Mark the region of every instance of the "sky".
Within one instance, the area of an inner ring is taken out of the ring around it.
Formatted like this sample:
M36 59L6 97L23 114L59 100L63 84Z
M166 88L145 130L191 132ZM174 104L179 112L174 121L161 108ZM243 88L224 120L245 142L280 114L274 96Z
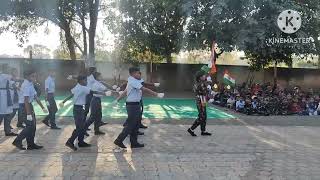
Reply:
M6 55L13 56L17 56L28 57L28 54L24 54L23 50L29 45L39 44L48 47L51 51L51 56L53 56L53 51L57 49L60 44L60 39L59 35L60 31L59 27L51 23L48 23L38 28L36 32L31 33L28 39L29 41L25 43L23 47L18 47L19 40L17 40L14 33L8 32L7 32L0 34L0 56ZM109 45L105 48L111 50L112 49L114 44L114 36L107 30L105 25L103 24L103 20L99 18L97 28L97 33L99 37L102 37L102 41L106 44ZM48 26L49 32L47 35L45 32L46 26ZM3 22L0 22L0 27L2 23Z

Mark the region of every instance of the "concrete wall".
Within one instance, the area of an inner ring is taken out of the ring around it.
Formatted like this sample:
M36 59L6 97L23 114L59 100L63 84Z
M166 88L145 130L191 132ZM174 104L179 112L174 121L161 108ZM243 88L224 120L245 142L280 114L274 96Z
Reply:
M191 91L195 73L203 66L198 64L194 65L188 64L153 64L151 74L151 68L150 64L140 64L143 77L146 81L158 82L162 83L161 90L168 92L168 91L172 92ZM74 85L74 82L66 80L66 77L70 74L78 74L84 67L83 61L59 60L35 60L29 61L25 59L0 59L0 64L5 63L9 64L10 66L17 67L21 72L28 66L32 66L37 68L39 82L43 82L47 75L47 69L52 68L57 69L57 88L64 90L69 89ZM278 82L284 86L292 86L299 85L305 88L311 87L315 89L320 89L320 70L316 69L298 69L278 68ZM222 81L224 71L228 70L232 76L236 79L237 85L247 81L249 72L248 67L244 66L230 66L218 65L218 81ZM97 70L102 73L104 78L109 80L110 85L114 83L114 77L116 73L114 64L110 62L97 62ZM250 74L254 77L254 82L260 83L273 81L273 68L272 68ZM128 69L131 65L124 65L117 70L120 72L120 77L122 80L126 80L128 76Z

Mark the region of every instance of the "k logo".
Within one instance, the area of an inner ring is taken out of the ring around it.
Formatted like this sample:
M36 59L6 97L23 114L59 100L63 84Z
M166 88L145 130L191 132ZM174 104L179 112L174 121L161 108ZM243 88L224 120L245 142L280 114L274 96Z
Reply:
M301 28L302 20L300 15L297 11L291 10L285 10L280 14L278 18L277 23L281 31L287 34L292 34L296 32Z

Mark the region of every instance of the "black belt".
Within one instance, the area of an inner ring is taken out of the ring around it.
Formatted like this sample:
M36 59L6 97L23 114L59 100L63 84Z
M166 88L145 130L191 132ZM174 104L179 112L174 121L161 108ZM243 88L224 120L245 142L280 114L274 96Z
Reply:
M126 102L126 105L140 105L140 102Z
M84 108L84 105L74 105L75 108Z

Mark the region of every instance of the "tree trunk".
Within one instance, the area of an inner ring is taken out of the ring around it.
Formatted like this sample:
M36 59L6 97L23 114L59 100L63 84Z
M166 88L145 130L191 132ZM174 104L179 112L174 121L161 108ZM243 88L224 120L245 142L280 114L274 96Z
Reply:
M277 61L275 61L274 66L274 84L276 87L277 83Z
M87 60L86 66L88 67L92 67L95 66L95 42L96 30L98 15L98 9L100 2L100 0L89 0L89 7L90 11L89 13L90 19L89 36L89 56Z
M87 39L87 35L85 22L85 18L83 14L82 13L81 20L82 25L83 41L83 46L84 44L83 52L83 56L86 61L87 58L88 48Z
M64 27L65 37L67 45L70 55L71 60L76 60L76 53L74 44L73 39L70 28L69 26L66 26Z
M320 69L320 54L318 54L318 69Z
M169 54L166 54L165 58L166 58L167 63L171 64L172 62L172 58L171 53L167 53Z

